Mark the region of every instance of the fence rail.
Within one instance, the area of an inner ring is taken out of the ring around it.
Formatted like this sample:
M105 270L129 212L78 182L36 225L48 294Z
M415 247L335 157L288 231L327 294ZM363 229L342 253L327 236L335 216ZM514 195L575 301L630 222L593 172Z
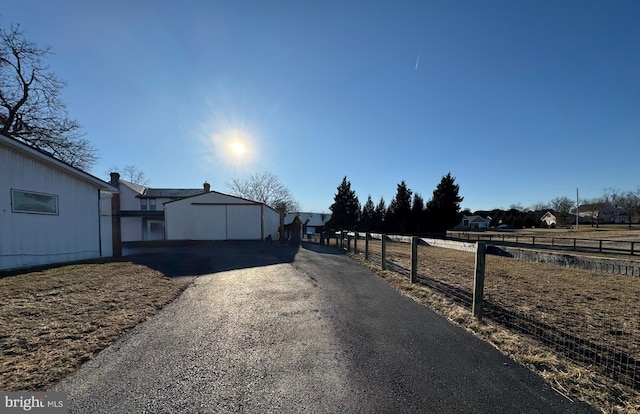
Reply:
M573 361L597 370L604 375L636 390L640 390L640 313L634 304L640 292L640 278L617 275L594 276L594 270L568 269L564 267L520 261L514 257L495 256L490 252L498 250L486 248L500 243L458 241L379 234L350 232L338 232L335 241L337 246L379 263L381 267L404 275L413 283L423 285L471 311L476 319L486 318L509 329L531 337ZM550 285L548 294L538 291L539 286L530 274L546 276ZM584 306L574 304L580 300L584 300ZM445 263L441 268L436 266L437 261ZM446 276L447 269L455 276ZM442 247L448 250L445 258Z
M484 234L480 232L468 232L460 231L456 232L448 231L446 237L453 240L464 241L487 242L491 244L498 244L514 246L523 246L550 249L605 253L632 255L638 255L638 249L640 245L639 241L598 239L585 239L577 238L557 237L546 235L504 234Z

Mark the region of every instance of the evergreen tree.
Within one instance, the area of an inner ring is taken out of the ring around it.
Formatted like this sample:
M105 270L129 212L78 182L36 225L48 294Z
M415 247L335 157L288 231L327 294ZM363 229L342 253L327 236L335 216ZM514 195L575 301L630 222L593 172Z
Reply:
M373 230L379 232L385 232L385 218L387 213L387 209L385 201L383 197L381 197L379 202L375 208L373 226Z
M360 224L359 229L368 232L374 231L373 230L375 219L375 206L372 200L371 194L369 195L367 201L363 207L360 217Z
M416 192L413 197L413 201L411 209L411 221L410 230L411 232L420 233L424 227L425 216L424 212L425 206L424 199Z
M357 228L360 211L360 204L354 190L351 190L351 184L345 175L340 185L337 188L337 193L334 197L334 202L331 206L332 216L331 220L327 223L329 228L337 230L354 230Z
M397 185L397 191L396 195L389 205L389 225L391 226L390 231L402 234L407 232L409 223L411 219L411 205L412 191L407 186L404 180Z
M455 177L452 177L450 172L445 176L443 176L441 181L433 193L433 197L427 204L427 209L430 221L430 231L443 232L459 224L461 218L460 203L464 198L459 196L459 185L455 183Z

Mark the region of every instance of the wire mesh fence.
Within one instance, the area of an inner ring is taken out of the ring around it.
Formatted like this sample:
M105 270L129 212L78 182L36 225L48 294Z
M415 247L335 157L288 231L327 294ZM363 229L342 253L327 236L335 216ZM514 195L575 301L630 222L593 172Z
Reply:
M508 258L488 255L485 274L484 312L485 316L506 326L511 329L528 335L577 363L587 365L617 381L640 390L640 380L638 361L640 357L640 311L637 306L637 301L640 296L640 280L633 277L613 275L584 270L563 268L546 264L523 262Z
M636 390L640 390L640 309L637 305L640 294L640 278L607 274L591 270L571 269L548 264L528 262L501 256L485 255L483 316L509 329L528 336L567 358L613 379ZM417 251L417 282L446 297L457 304L471 310L473 302L475 253L448 248L419 245ZM384 238L386 269L408 276L411 272L411 244L406 241L411 238L395 238L391 240L380 234L367 242L369 260L382 266ZM365 234L360 235L356 242L355 233L344 237L343 248L365 255Z

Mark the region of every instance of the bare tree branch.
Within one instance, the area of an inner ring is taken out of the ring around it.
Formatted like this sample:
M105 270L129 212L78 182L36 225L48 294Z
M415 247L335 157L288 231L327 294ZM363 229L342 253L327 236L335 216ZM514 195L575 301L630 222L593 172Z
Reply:
M43 47L27 40L19 26L11 26L8 30L0 28L0 133L13 137L39 149L43 150L72 165L86 170L97 162L97 152L94 146L82 136L78 122L69 118L66 106L60 99L60 93L66 84L50 72L44 60L51 52L51 48L47 46Z
M234 179L227 184L232 194L243 198L264 203L269 206L284 214L294 211L298 211L300 208L299 204L294 198L287 187L283 185L275 174L269 172L255 173L247 179Z

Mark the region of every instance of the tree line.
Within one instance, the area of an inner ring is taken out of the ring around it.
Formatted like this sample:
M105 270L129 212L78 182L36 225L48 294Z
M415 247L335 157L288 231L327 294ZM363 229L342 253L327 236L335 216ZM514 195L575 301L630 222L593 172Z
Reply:
M455 179L450 172L443 177L433 193L432 197L426 203L422 196L409 188L404 180L397 185L396 193L388 206L382 196L376 205L370 194L362 206L354 190L351 189L351 183L345 176L340 184L334 197L334 202L331 206L332 218L327 224L327 228L333 230L353 230L369 232L407 234L440 233L459 224L461 219L460 204L464 198L459 195L459 185L455 183Z
M469 209L462 212L466 215L478 215L491 218L490 226L494 227L503 224L519 228L539 227L543 224L539 221L546 211L550 211L556 216L557 226L569 226L575 223L576 204L579 200L578 212L588 213L593 225L597 226L599 222L599 215L604 204L608 203L622 210L628 224L631 225L634 218L640 214L640 187L635 191L625 191L613 188L608 188L598 197L576 200L565 196L557 197L547 203L541 202L525 208L518 204L511 205L508 210L497 209L489 210L478 210L472 213Z

